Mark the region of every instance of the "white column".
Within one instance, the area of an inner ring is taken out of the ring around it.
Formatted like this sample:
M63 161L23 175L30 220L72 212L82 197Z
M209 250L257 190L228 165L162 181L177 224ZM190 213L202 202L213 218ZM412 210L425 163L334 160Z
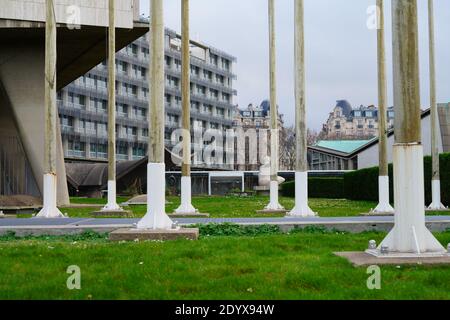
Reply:
M46 20L45 43L45 126L45 162L45 171L43 181L43 209L35 216L38 218L59 218L64 216L57 207L57 184L56 161L56 144L57 138L56 134L57 130L56 126L58 117L57 113L56 96L56 68L57 46L56 41L57 33L55 17L54 4L54 0L46 0Z
M115 0L109 0L109 23L108 46L108 95L109 99L108 104L108 194L107 199L108 201L106 205L102 210L106 212L111 211L120 211L123 209L116 203L116 105L116 89L115 78L116 73L115 52Z
M377 52L378 72L378 81L379 127L379 197L379 203L372 213L377 214L383 213L385 214L394 213L394 208L390 205L389 192L388 159L387 161L387 125L386 121L387 113L386 107L387 99L386 70L385 45L384 20L384 0L377 0L377 5L379 12L377 36L377 44L378 48Z
M423 147L421 143L420 97L419 86L418 28L417 17L417 0L392 0L393 32L394 97L395 115L395 144L393 149L394 169L394 187L396 211L394 228L380 245L379 249L387 248L390 254L445 254L445 249L434 237L425 225Z
M190 34L189 30L190 26L189 19L189 0L181 0L182 4L182 71L181 80L182 102L182 116L183 138L183 152L182 167L181 190L181 204L175 211L176 214L196 214L197 210L192 206L191 179L191 172L190 168L191 160L191 138L190 111L191 107L190 103Z
M165 212L165 174L164 151L164 118L165 114L164 101L164 91L165 81L164 68L165 64L164 57L164 19L163 0L151 0L150 11L150 33L149 31L151 57L149 64L150 89L149 102L149 127L151 131L149 133L149 160L147 178L147 213L137 224L137 229L172 229L173 225L171 220Z
M278 115L277 105L276 84L276 45L275 22L275 5L274 0L268 0L269 24L269 53L270 89L270 100L271 134L271 165L270 198L270 202L264 209L270 211L285 210L280 204L279 199L278 164L279 149L278 151L279 144Z
M306 121L306 101L305 78L305 61L304 38L304 4L303 0L295 0L295 7L294 11L295 19L295 26L294 55L295 59L294 63L295 81L295 95L296 117L296 162L295 185L295 206L292 211L287 215L291 216L309 217L317 215L309 208L308 201L307 143L306 134L307 136Z
M432 202L428 208L430 210L445 210L447 209L441 202L440 173L438 136L439 137L440 132L436 96L436 81L435 58L434 22L434 7L433 0L428 0L429 28L429 54L430 76L430 103L431 109L432 153Z

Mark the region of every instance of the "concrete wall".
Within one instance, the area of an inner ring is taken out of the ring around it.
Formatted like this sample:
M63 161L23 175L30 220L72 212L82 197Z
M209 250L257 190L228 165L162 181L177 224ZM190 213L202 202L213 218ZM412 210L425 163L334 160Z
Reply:
M18 44L4 47L0 50L0 82L4 89L10 104L10 115L16 125L19 137L22 142L27 158L30 163L37 183L42 195L44 164L44 82L44 46L41 44ZM60 132L57 136L57 147L58 199L58 204L68 204L69 202L61 138ZM2 109L7 106L3 105Z
M80 25L99 26L108 26L108 0L56 0L56 7L55 9L58 23L72 23L78 12ZM8 19L41 22L45 21L45 0L1 0L0 7L0 19ZM139 12L139 0L116 0L116 22L118 28L133 28L133 20L138 18L135 14Z
M371 167L378 166L378 157L379 147L378 143L359 153L358 158L358 169L368 168ZM430 129L431 122L431 118L429 115L421 120L422 128L422 142L424 149L424 155L431 155L431 127ZM391 164L393 161L392 154L392 150L394 142L394 134L388 138L388 160ZM439 148L440 152L443 152L442 144L442 140L439 135Z

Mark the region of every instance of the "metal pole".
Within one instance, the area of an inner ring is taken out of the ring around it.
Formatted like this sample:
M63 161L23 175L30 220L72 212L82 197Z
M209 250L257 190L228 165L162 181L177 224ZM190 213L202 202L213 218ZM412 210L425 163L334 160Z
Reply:
M439 155L439 147L438 143L439 129L439 125L437 105L436 94L436 79L435 56L434 22L434 4L433 0L428 0L429 42L429 57L430 79L430 97L431 119L431 136L432 166L432 202L428 209L435 210L442 210L446 209L441 202Z
M53 0L46 0L46 17L45 40L45 102L44 115L45 119L44 156L44 167L43 208L36 217L41 218L47 218L64 217L57 207L57 188L56 145L57 138L56 133L57 118L56 89L57 41L56 17Z
M270 204L264 209L272 211L283 210L283 207L278 203L278 160L279 148L278 117L277 105L276 76L276 45L275 22L275 0L268 0L269 22L269 59L270 87L270 95L271 141L271 159L270 174L271 178L270 185Z
M389 252L422 255L446 252L443 247L434 237L425 226L424 195L423 147L421 143L421 130L420 125L421 118L419 80L419 71L417 5L417 0L392 0L393 34L394 97L395 113L395 144L393 149L394 167L394 186L396 209L394 228L384 240L379 249L387 247Z
M165 212L165 175L164 142L165 111L164 102L165 79L164 43L165 39L164 24L164 7L163 0L150 0L150 28L149 37L150 57L148 77L149 77L149 133L148 156L149 160L147 174L147 214L141 219L137 225L137 229L171 229L173 224Z
M387 92L386 69L385 44L385 31L384 8L384 0L377 0L378 19L377 38L377 50L378 72L378 106L379 104L378 115L379 141L379 204L373 211L373 213L393 213L394 211L389 201L389 176L388 171L387 148Z
M116 81L115 83L116 75L116 70L115 53L116 49L115 42L115 31L116 27L115 16L115 0L109 0L109 18L108 41L108 203L101 211L120 211L121 209L116 202Z
M294 56L295 88L296 128L296 162L295 185L295 208L288 214L291 216L313 216L317 215L308 207L308 181L307 148L306 104L306 97L305 56L304 17L304 0L295 0L294 16L295 25L294 30Z
M182 97L182 114L183 148L182 167L181 190L181 204L179 208L175 210L175 214L188 215L197 213L197 210L192 206L191 199L191 136L190 113L191 104L190 95L190 30L189 7L189 0L181 0L182 14L182 46L181 50L182 60L182 75L181 79Z
M190 84L190 34L189 7L189 0L182 0L182 76L181 82L182 92L182 124L184 133L183 138L183 154L182 175L186 177L190 176L190 149L191 145L190 126Z

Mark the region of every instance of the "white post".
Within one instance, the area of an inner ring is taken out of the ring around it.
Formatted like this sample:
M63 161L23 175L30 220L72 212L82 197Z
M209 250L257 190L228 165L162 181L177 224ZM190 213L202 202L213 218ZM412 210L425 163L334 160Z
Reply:
M195 209L192 204L191 177L190 171L191 157L191 145L190 122L190 39L190 34L189 29L190 25L189 20L189 0L182 0L182 84L182 114L183 136L183 153L182 166L181 189L181 204L175 211L176 214L183 215L191 215L199 212Z
M441 202L440 174L439 153L438 139L439 133L439 125L436 95L436 80L435 57L434 22L434 9L433 0L428 0L429 31L429 54L430 76L430 96L432 143L432 202L428 208L430 210L445 210L447 209Z
M389 196L389 178L388 171L387 148L387 124L386 120L387 114L386 106L387 100L386 69L385 44L385 40L384 5L384 0L377 0L378 17L377 42L378 79L378 96L379 112L378 117L379 121L379 181L378 185L379 191L379 203L375 209L370 213L377 214L389 214L394 213L394 208L390 205Z
M294 43L295 53L294 69L295 75L295 94L296 116L296 162L295 185L295 208L287 215L292 216L309 217L317 215L309 208L308 201L308 178L306 126L306 105L305 74L304 26L304 4L303 0L295 0L295 7L294 11L295 17L295 39Z
M417 0L392 0L393 32L394 97L395 113L395 144L393 149L394 169L394 185L396 212L394 228L383 241L378 249L387 248L390 254L409 254L424 255L445 254L445 250L426 227L425 223L423 149L421 138L419 75L417 4Z
M151 0L150 13L151 18L150 35L150 49L151 57L149 65L149 83L150 87L149 104L149 125L151 131L149 135L149 150L148 154L149 160L147 178L147 213L137 224L137 229L172 229L173 223L165 212L165 174L164 151L164 91L165 79L164 68L165 64L164 59L164 19L163 0Z
M45 165L45 172L43 180L43 209L35 216L38 218L60 218L64 216L57 207L57 184L56 161L56 143L57 139L56 134L57 115L56 98L56 69L57 47L56 41L57 33L55 17L54 0L46 0L45 58L45 124L45 136L44 151L45 157L44 161Z
M108 103L108 192L107 199L108 201L106 205L101 211L107 212L116 211L122 211L122 210L116 201L116 127L116 91L115 76L116 72L115 53L115 5L115 0L109 0L109 21L108 44Z
M285 210L280 204L278 199L279 195L278 168L279 139L278 118L276 86L276 47L275 24L275 7L274 0L268 0L269 22L269 37L270 79L270 106L271 128L271 162L270 202L264 209L268 211L272 211Z

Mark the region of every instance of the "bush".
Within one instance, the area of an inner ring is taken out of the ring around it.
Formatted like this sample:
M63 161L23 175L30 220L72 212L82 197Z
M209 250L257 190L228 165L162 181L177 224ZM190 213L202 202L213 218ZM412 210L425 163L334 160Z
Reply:
M315 198L319 198L340 199L344 198L344 179L341 177L330 177L322 178L316 177L312 177L308 179L308 193L309 197ZM282 195L288 197L295 197L295 181L292 181L282 184Z
M357 200L378 201L378 167L375 167L346 173L344 177L344 182L345 198L352 200ZM441 190L442 202L447 205L450 204L450 153L440 155ZM431 157L428 156L424 158L425 197L427 204L431 203L431 180L432 168ZM394 200L393 189L393 167L391 163L389 166L390 186L390 198L392 202Z

